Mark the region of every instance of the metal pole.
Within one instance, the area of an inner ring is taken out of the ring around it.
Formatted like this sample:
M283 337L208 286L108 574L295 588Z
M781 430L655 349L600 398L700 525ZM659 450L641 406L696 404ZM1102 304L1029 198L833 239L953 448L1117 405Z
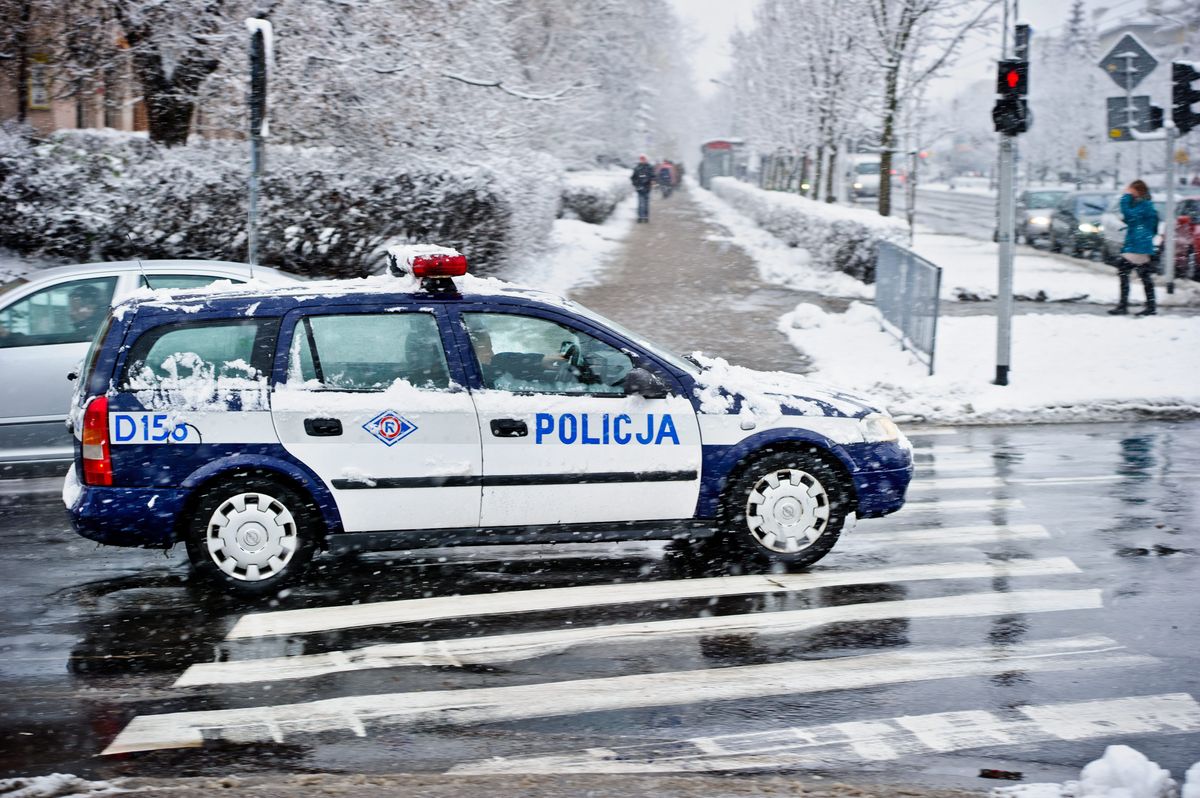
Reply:
M1176 128L1173 121L1165 123L1166 145L1166 168L1167 194L1165 210L1165 224L1163 254L1165 261L1165 274L1168 294L1174 294L1177 216L1176 207L1176 175L1174 154L1176 135Z
M250 138L250 165L248 211L248 263L252 266L257 265L258 247L257 200L258 196L259 180L261 173L261 138L253 134Z
M1008 384L1011 355L1011 320L1013 308L1012 284L1013 280L1014 186L1014 137L1002 134L1000 140L1000 163L998 207L999 281L997 300L997 339L996 372L994 384L1003 386Z

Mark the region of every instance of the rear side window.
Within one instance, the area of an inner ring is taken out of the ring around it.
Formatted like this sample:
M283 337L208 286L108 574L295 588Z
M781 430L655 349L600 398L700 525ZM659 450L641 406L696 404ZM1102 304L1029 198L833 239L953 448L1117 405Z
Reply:
M245 281L236 278L220 276L177 274L151 274L141 276L139 283L141 287L147 287L155 290L162 289L185 289L206 287L218 281L227 280L234 284L240 284Z
M319 390L380 391L400 380L421 388L446 389L450 384L449 372L437 320L429 313L403 313L387 312L304 317L295 327L288 372L288 384Z
M265 396L279 324L279 319L265 318L163 325L143 333L133 345L125 366L121 382L122 389L147 393L142 399L156 406L179 406L196 407L227 402L234 392L259 392L263 397L253 401L265 405Z

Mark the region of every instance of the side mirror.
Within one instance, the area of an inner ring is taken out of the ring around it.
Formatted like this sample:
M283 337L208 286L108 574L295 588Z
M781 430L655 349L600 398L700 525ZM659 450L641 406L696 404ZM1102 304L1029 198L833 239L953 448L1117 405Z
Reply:
M629 371L624 380L625 394L629 396L636 395L648 399L657 399L666 398L669 394L667 387L658 376L643 368L637 367Z

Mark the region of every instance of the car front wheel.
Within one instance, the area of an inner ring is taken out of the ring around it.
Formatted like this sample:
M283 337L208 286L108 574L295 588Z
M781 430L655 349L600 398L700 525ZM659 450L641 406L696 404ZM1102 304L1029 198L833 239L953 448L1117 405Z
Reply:
M291 487L272 479L253 477L224 482L207 489L195 508L186 542L189 558L198 574L229 592L246 596L270 595L299 578L313 555L322 536L319 514L314 506Z
M731 541L760 560L802 566L814 563L826 555L837 541L850 508L850 495L842 476L813 451L772 451L753 461L730 485L725 495L722 510L722 531Z

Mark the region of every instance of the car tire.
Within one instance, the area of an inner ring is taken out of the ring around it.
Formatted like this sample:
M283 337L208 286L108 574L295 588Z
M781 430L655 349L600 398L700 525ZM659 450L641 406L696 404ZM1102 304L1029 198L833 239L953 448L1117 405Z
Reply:
M1055 236L1052 234L1049 239L1049 250L1054 253L1062 253L1062 247Z
M190 560L198 576L236 595L254 597L273 595L300 578L323 540L325 531L319 511L310 499L282 481L267 477L240 475L235 479L224 480L206 488L193 508L185 541Z
M757 561L798 566L810 565L824 557L838 540L851 506L851 493L842 474L822 458L813 446L806 449L768 451L749 462L729 484L723 496L719 524L722 535L728 542Z

